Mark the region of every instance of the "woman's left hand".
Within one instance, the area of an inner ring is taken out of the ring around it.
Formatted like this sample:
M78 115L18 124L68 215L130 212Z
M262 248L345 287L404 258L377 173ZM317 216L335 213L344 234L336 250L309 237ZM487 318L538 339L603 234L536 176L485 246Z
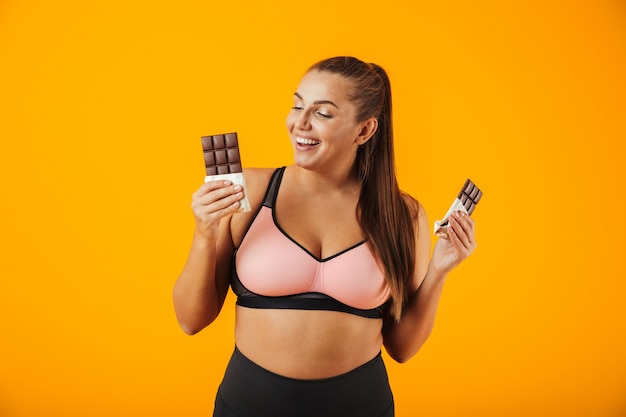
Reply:
M474 231L474 220L464 212L456 211L450 216L447 234L448 238L440 238L435 245L430 264L431 268L440 273L447 274L456 267L474 251L476 247Z

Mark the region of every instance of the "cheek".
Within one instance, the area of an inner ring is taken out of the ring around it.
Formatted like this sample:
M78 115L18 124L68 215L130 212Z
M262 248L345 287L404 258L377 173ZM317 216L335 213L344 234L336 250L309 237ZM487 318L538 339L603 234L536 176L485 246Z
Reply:
M291 131L294 125L295 119L290 111L286 119L286 126L289 131Z

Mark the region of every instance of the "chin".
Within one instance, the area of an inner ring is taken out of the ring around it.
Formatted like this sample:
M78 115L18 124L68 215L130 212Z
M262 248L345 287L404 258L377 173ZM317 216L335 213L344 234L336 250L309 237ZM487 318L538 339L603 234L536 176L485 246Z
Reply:
M305 169L309 170L314 168L315 165L311 159L309 158L298 156L298 154L294 155L294 164L299 167Z

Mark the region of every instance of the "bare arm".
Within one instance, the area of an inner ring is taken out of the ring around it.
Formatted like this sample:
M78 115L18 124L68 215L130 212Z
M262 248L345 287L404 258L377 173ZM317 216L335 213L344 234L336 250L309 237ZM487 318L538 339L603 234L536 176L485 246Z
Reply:
M392 358L399 362L405 362L416 354L430 335L434 326L438 306L447 274L472 253L476 245L474 237L474 223L471 218L463 213L457 212L452 218L449 229L449 239L439 239L435 246L432 257L429 263L430 245L430 226L424 210L420 207L419 214L416 222L418 226L416 236L416 265L409 297L401 318L399 322L395 322L392 317L386 318L383 333L385 347Z
M232 241L230 225L232 214L236 212L239 206L239 201L243 195L240 187L223 181L213 181L203 184L193 195L192 207L195 218L196 225L189 255L186 263L174 286L173 297L175 312L181 328L188 334L195 334L214 321L221 309L228 292L230 261L234 249Z

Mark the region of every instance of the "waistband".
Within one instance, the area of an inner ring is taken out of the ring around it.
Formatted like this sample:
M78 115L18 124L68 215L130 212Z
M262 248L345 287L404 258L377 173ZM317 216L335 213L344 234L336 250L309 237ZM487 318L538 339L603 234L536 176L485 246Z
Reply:
M380 352L371 360L344 374L322 379L295 379L276 374L256 364L235 348L218 392L218 398L227 407L241 416L250 417L343 417L348 416L371 417L393 417L393 397L389 384L387 371Z

